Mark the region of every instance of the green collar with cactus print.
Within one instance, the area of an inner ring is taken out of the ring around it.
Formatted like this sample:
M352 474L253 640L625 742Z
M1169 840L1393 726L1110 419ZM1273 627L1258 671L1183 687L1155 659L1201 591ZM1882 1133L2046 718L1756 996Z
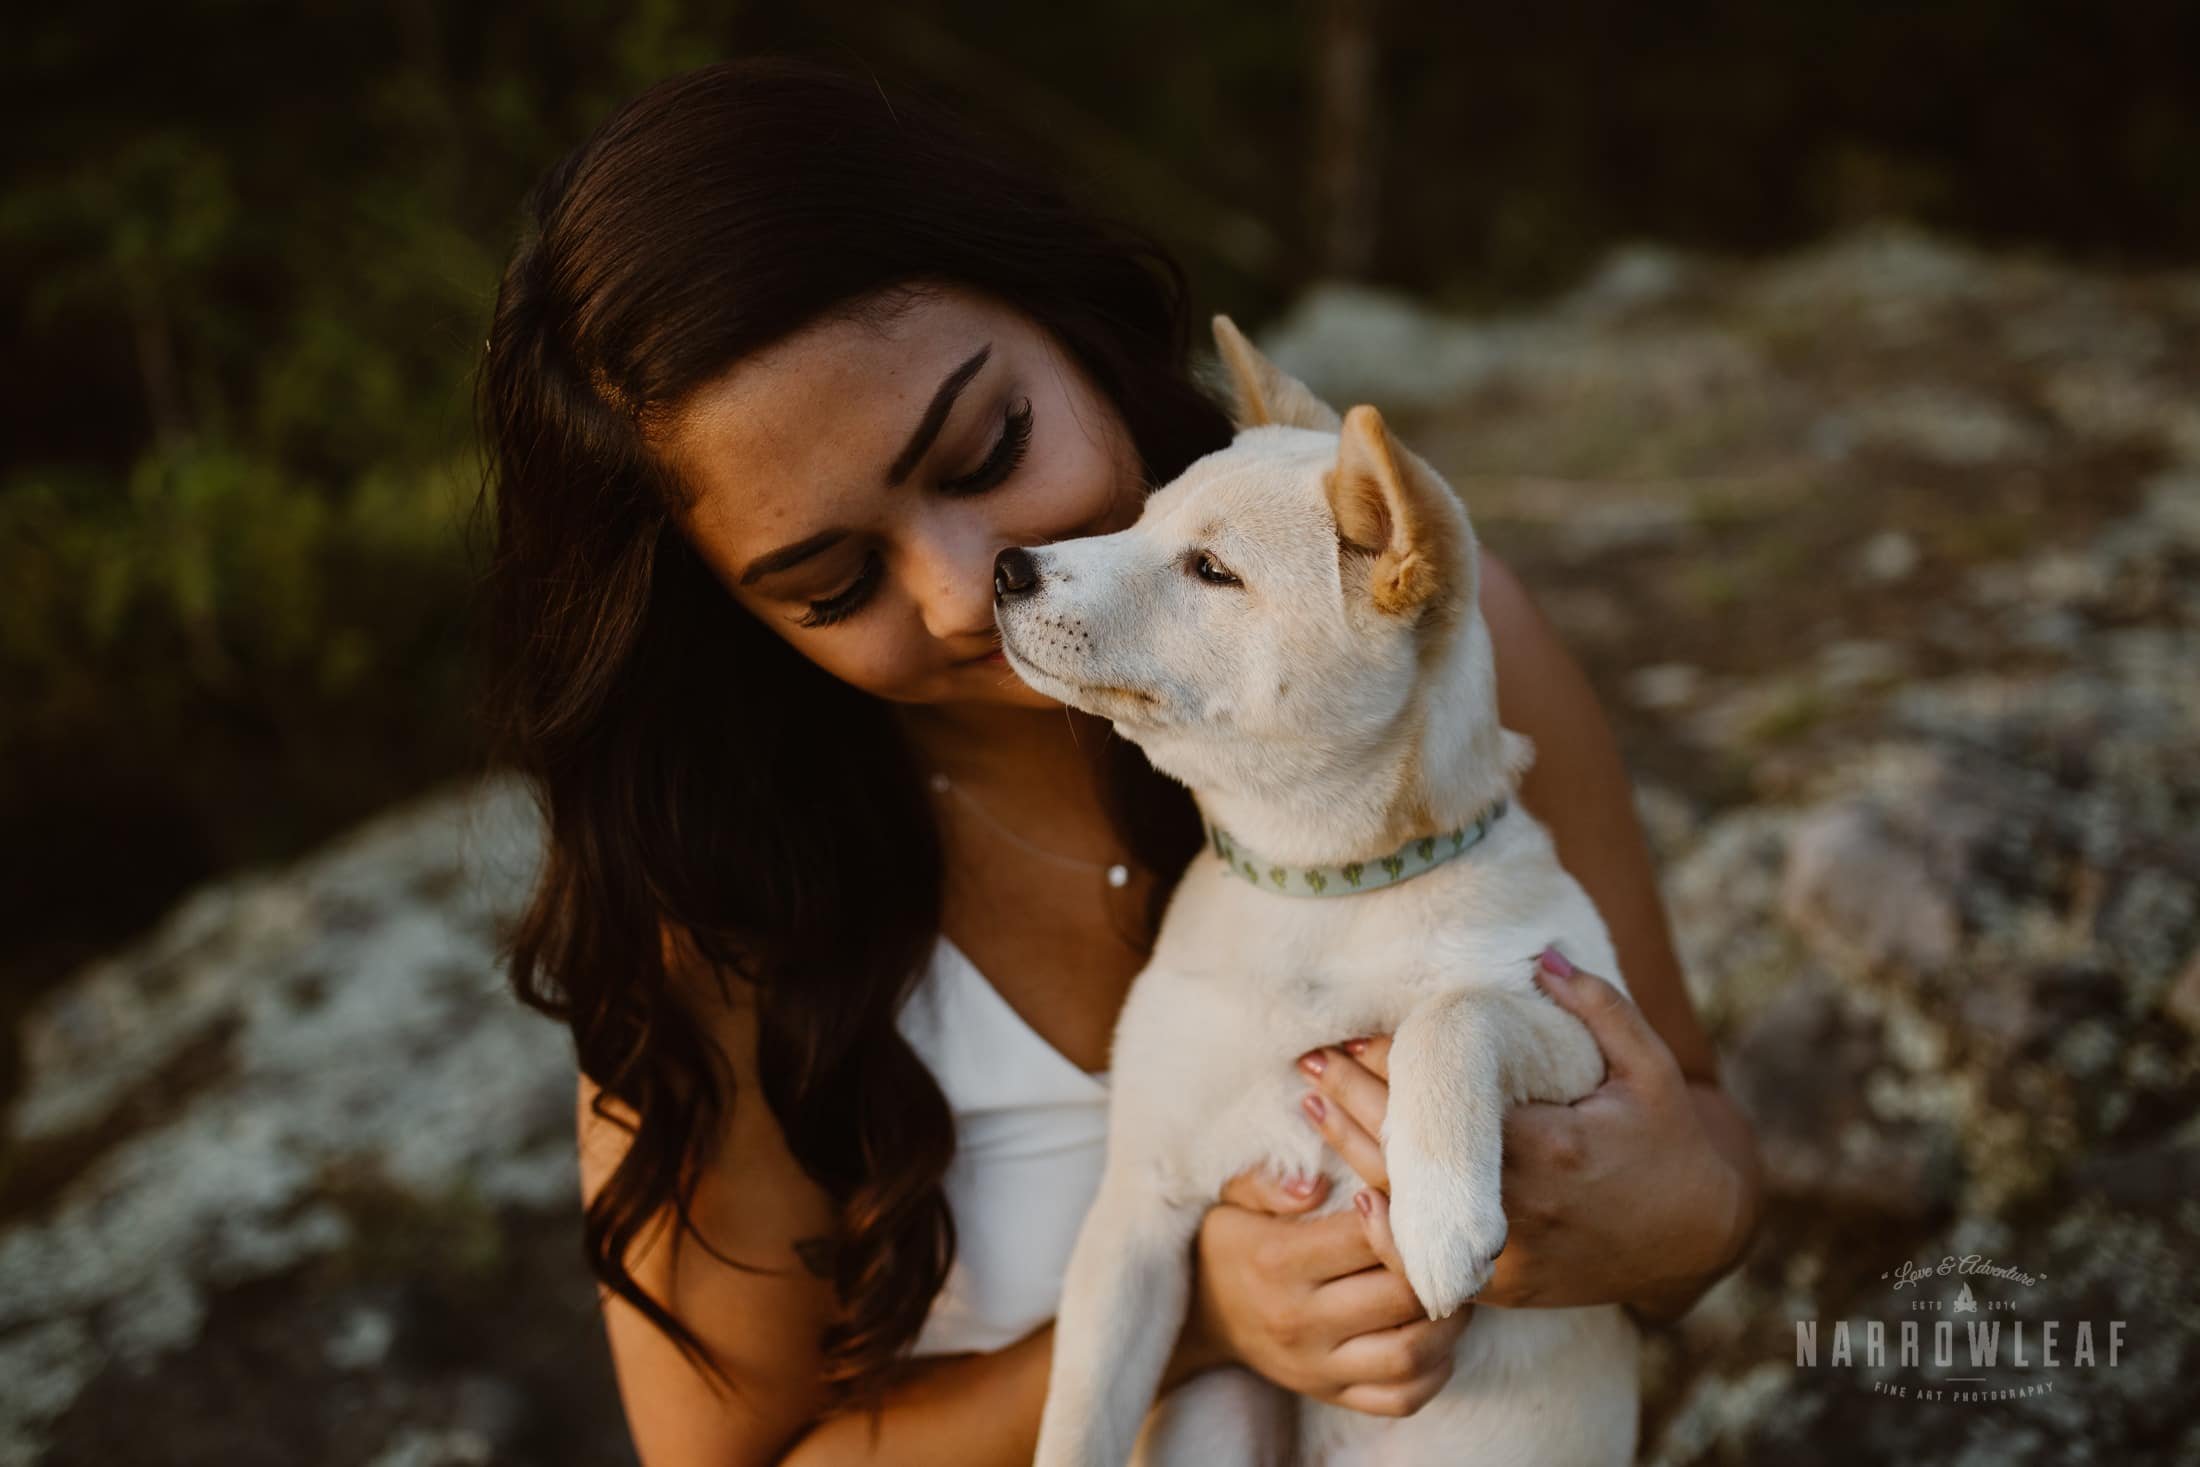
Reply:
M1475 847L1508 808L1508 800L1502 798L1473 820L1443 833L1419 837L1377 859L1330 865L1289 867L1268 861L1239 843L1217 825L1209 825L1210 847L1230 871L1265 891L1294 896L1345 896L1392 886L1431 870Z

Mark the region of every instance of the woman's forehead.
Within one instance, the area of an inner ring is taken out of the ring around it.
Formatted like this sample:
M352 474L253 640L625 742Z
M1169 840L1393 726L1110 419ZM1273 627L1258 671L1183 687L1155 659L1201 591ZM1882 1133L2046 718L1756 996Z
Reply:
M944 379L982 350L988 366L1021 345L1034 326L1012 309L968 291L942 286L912 293L889 309L834 313L749 356L693 393L658 436L662 453L694 497L690 509L700 526L741 524L744 539L770 534L797 515L812 519L820 501L883 488L890 467Z

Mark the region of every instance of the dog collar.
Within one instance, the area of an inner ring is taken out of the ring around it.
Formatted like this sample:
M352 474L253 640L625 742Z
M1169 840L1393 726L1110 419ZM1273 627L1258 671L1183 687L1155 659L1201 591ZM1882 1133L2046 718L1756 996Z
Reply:
M1228 870L1264 890L1292 896L1344 896L1395 885L1427 872L1474 848L1507 810L1510 802L1502 797L1475 819L1445 832L1411 839L1393 852L1374 859L1329 865L1287 866L1265 860L1215 824L1209 825L1210 846Z

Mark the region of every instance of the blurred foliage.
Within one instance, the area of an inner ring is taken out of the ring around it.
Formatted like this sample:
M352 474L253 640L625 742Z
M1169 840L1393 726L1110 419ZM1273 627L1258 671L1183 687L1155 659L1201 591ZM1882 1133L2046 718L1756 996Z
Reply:
M0 207L0 286L13 344L0 366L12 427L0 498L0 971L40 978L145 919L185 884L229 864L275 857L477 756L467 642L468 376L525 185L619 101L655 78L725 55L784 49L852 65L947 98L1036 149L1092 199L1157 231L1189 264L1201 305L1258 319L1324 267L1306 163L1323 96L1314 82L1317 37L1358 26L1381 56L1366 153L1377 223L1367 274L1452 301L1486 301L1557 286L1613 240L1640 234L1730 249L1780 245L1863 214L1906 213L1932 224L2109 255L2190 254L2200 242L2195 8L2170 1L1857 7L1844 1L1526 7L1136 0L1097 9L840 0L797 7L663 0L472 4L117 0L11 16Z
M0 489L0 950L16 996L149 917L183 885L229 865L277 857L478 757L466 621L470 568L464 533L478 475L467 419L468 373L523 188L548 158L639 85L713 55L673 6L567 7L563 13L232 3L182 8L124 5L23 17L1 68L11 100L7 193L0 197L0 278L17 342L0 371L16 412Z

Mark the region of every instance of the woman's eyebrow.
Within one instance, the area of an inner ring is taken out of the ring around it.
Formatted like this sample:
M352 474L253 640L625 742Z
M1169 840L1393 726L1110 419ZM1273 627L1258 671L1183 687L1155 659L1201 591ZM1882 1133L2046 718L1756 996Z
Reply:
M745 588L757 580L789 568L831 547L845 537L846 531L835 529L812 535L803 540L767 553L752 560L738 578L738 585Z
M885 481L890 487L900 484L920 460L936 438L960 394L988 359L991 347L988 342L949 373L942 381L910 438L888 468Z
M959 396L989 358L991 347L988 342L952 370L941 382L911 436L887 470L886 481L890 487L901 484L936 439ZM789 568L845 539L846 532L833 528L756 557L740 574L737 585L745 588L757 580Z

